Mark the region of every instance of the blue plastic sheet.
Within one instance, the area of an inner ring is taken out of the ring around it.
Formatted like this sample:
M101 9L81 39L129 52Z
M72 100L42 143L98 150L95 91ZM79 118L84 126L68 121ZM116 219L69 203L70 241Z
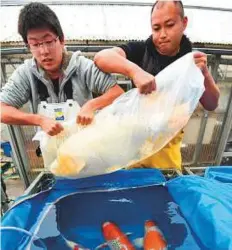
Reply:
M70 242L88 249L93 249L105 242L102 232L102 224L107 221L115 222L128 237L136 249L143 249L142 240L144 236L144 224L147 219L155 221L163 233L168 245L168 249L232 249L232 189L231 184L223 183L211 179L194 176L179 177L167 182L161 172L155 169L137 169L128 171L120 171L107 175L75 180L58 180L53 188L44 192L20 201L3 216L1 231L2 237L2 249L30 249L34 250L41 249L75 249L67 243Z
M206 169L205 174L205 178L214 179L224 183L232 183L232 166L223 167L219 166L220 167L210 167Z
M221 250L226 249L232 249L232 185L230 184L222 183L212 179L208 179L197 176L183 176L172 180L167 183L169 192L175 201L179 206L182 213L204 246L209 249Z

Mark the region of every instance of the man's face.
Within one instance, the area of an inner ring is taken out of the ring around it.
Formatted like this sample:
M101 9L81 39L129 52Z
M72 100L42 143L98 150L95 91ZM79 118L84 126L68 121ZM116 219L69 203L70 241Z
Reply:
M32 54L35 58L37 62L45 71L50 72L55 72L59 70L61 65L64 45L64 42L59 40L59 37L54 33L48 29L47 28L43 28L41 29L32 29L28 31L27 35L28 45L30 49Z
M156 48L160 54L169 56L173 56L178 53L182 36L185 29L187 25L187 17L181 18L180 13L179 7L171 1L169 2L162 2L155 7L152 13L151 19L152 33L152 39L154 44Z

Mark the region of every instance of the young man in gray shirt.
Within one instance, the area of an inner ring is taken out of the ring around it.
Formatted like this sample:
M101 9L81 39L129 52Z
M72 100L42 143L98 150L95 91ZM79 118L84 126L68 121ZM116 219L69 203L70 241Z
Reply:
M63 129L62 125L54 119L38 114L38 105L43 101L50 103L63 103L67 100L72 99L78 103L81 108L76 119L79 124L86 125L92 122L94 116L94 112L112 103L123 91L116 83L115 79L109 74L105 74L98 69L91 60L81 56L79 52L71 53L66 51L64 47L64 35L59 21L55 13L47 6L41 3L34 2L25 6L20 13L18 23L18 30L28 48L31 51L33 58L26 61L16 69L3 88L0 94L1 110L1 122L14 125L30 125L39 126L47 133L52 136L60 133ZM18 109L31 100L33 113L26 113ZM93 99L93 93L96 93L99 97Z

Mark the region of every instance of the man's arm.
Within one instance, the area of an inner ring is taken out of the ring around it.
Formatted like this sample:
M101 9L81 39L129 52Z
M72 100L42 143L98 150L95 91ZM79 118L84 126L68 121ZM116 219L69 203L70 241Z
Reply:
M63 129L62 125L59 123L49 118L36 114L34 114L26 113L16 108L6 104L2 102L0 102L1 110L1 122L6 124L13 125L25 125L40 126L44 131L50 135L55 135L62 131Z
M126 55L123 49L119 48L114 48L110 49L106 49L99 52L95 55L94 61L98 68L107 73L117 73L122 74L132 79L137 88L139 88L140 93L148 94L155 90L155 77L142 69L139 66L132 62L127 59L126 60Z
M94 117L94 113L95 111L103 108L109 105L119 96L124 93L123 89L120 86L116 85L111 88L105 93L99 97L96 98L89 101L83 105L77 117L77 123L79 123L83 125L87 125L91 123Z
M220 94L218 86L216 85L214 80L212 76L209 72L209 71L204 74L205 78L204 83L205 87L205 91L203 95L200 100L201 103L206 110L211 111L215 110L217 107Z
M97 66L100 69L104 72L109 73L117 73L122 74L131 78L133 77L133 72L137 71L141 68L134 63L126 59L126 54L123 49L122 49L118 47L115 47L111 49L106 49L101 51L96 54L94 58L94 62Z
M206 54L200 52L196 52L194 55L195 62L197 66L201 69L202 73L203 74L205 78L204 82L205 88L205 90L200 100L201 103L206 110L211 111L215 110L217 108L219 99L220 93L218 86L216 85L214 80L208 69L207 64L207 58Z
M28 79L26 65L22 64L14 71L12 75L2 89L0 94L1 122L12 125L29 125L40 126L44 131L50 135L54 135L59 133L63 128L61 125L51 119L39 115L22 112L19 108L29 101L31 93L30 80Z

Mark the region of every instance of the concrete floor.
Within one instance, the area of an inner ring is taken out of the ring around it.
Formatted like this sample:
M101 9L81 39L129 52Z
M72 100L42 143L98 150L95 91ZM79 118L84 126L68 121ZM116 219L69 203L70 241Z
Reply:
M18 174L16 169L12 163L12 159L10 157L6 157L1 154L1 173L4 184L5 182L6 188L6 192L9 198L13 200L24 193L25 189L23 181L21 180L19 175Z
M10 179L4 180L4 181L6 185L6 192L8 196L8 198L13 200L24 193L25 189L23 182L23 181L18 178L16 180L16 178L14 179Z

